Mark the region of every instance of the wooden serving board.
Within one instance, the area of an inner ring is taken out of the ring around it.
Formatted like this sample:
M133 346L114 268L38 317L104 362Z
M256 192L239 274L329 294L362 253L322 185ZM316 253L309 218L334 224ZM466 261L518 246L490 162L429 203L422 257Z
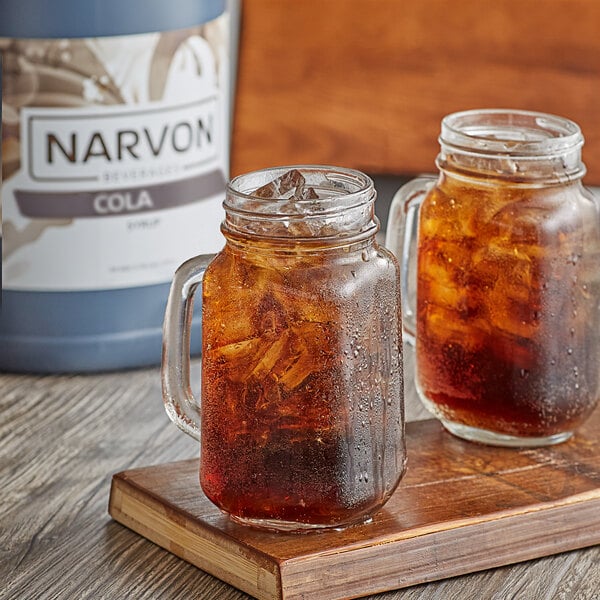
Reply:
M209 502L199 489L197 460L190 460L120 472L113 476L109 510L114 519L189 562L259 599L328 600L357 597L490 568L600 543L600 409L571 441L553 447L521 450L497 448L462 441L448 434L434 419L407 424L408 471L392 498L371 523L337 531L303 534L273 534L234 524Z

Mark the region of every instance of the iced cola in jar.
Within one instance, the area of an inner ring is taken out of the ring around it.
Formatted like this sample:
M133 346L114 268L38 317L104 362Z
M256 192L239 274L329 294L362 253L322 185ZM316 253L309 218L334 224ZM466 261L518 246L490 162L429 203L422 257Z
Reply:
M201 485L208 498L237 522L279 530L303 530L322 527L339 527L368 520L388 500L403 474L405 464L402 366L398 266L394 256L375 242L378 224L373 211L375 194L371 180L360 172L328 167L299 167L295 169L271 169L241 176L230 182L225 203L226 217L222 228L227 244L205 270L202 283L203 341L201 398Z
M582 187L581 133L574 123L560 118L533 113L497 111L472 111L449 116L443 126L438 164L441 174L425 197L419 210L416 301L416 385L423 402L452 432L472 440L513 446L544 445L566 440L591 413L598 402L600 366L600 224L598 201Z

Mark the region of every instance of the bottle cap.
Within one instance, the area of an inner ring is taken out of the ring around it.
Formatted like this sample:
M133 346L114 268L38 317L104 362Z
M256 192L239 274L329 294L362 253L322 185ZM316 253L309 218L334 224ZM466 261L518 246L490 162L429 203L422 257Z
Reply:
M3 0L0 4L0 37L23 38L67 38L130 35L134 34L182 29L207 22L216 18L224 12L227 0L53 0Z

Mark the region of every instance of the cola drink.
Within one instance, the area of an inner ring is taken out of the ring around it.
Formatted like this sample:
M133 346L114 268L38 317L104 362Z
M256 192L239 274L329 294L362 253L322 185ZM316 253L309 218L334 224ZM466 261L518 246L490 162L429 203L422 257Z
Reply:
M576 190L559 187L550 190L496 183L493 187L448 179L434 190L421 209L418 266L417 321L418 388L430 407L444 420L514 436L541 437L572 431L590 415L598 400L600 353L598 344L600 280L597 210L595 204Z
M229 183L225 204L226 217L222 227L227 245L204 269L202 284L202 373L200 422L200 483L207 497L236 522L285 532L366 522L389 499L405 470L405 454L399 268L392 254L376 242L378 225L373 208L375 194L372 181L360 172L334 167L304 166L293 169L274 168L241 176ZM185 313L184 307L176 310L183 292L189 293L207 257L199 257L177 270L167 310L163 379L168 413L184 430L197 416L186 408L187 396L173 385L185 370L177 361L182 354L169 352Z

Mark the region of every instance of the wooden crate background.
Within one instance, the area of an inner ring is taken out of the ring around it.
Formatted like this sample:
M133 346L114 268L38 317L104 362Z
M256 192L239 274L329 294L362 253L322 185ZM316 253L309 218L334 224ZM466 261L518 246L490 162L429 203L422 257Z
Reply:
M294 163L326 163L354 167L373 173L408 175L434 169L440 119L449 112L480 107L508 107L545 111L569 117L582 126L586 140L584 158L588 167L587 184L600 184L600 0L243 0L238 80L232 151L232 174L270 165Z

